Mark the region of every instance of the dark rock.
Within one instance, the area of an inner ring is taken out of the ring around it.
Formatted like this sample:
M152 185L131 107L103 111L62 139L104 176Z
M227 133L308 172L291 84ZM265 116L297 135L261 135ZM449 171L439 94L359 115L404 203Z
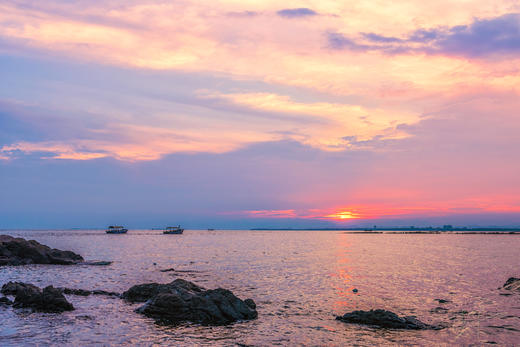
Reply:
M195 284L181 279L178 279L168 284L162 284L152 283L134 286L123 294L123 298L131 302L147 301L145 305L141 307L136 311L163 323L174 324L188 321L208 325L224 325L240 320L249 320L257 317L254 301L250 299L246 302L241 300L228 290L220 288L212 290L207 290Z
M518 278L512 277L508 279L503 286L504 289L509 290L513 290L520 291L520 278Z
M92 293L94 295L103 295L108 296L121 297L121 294L116 292L110 292L102 290L93 290Z
M145 302L155 296L162 291L168 291L170 285L166 284L148 283L146 284L136 285L132 287L128 290L122 294L122 298L128 301L133 302Z
M168 268L166 269L161 269L160 272L171 272L176 270L173 268Z
M2 294L7 295L11 295L16 296L18 292L19 291L28 288L35 290L39 290L40 289L36 286L32 284L20 282L12 282L10 281L2 286L1 290Z
M347 323L353 323L381 327L381 328L402 329L411 329L415 330L424 329L436 329L437 327L426 324L418 320L414 317L400 317L392 312L380 309L375 310L365 311L354 311L341 316L337 316L336 319Z
M251 299L248 299L244 300L244 303L248 306L253 309L256 309L256 303Z
M64 294L73 295L84 296L88 296L93 293L92 292L88 290L78 289L64 288L60 288Z
M26 308L30 308L35 311L48 312L61 312L74 310L73 305L67 301L62 292L59 288L55 288L52 286L48 286L41 290L37 287L31 286L27 286L17 291L14 303L14 307Z
M441 304L445 303L449 303L452 301L445 299L436 299L434 300Z
M0 305L11 305L14 303L6 297L0 297Z
M56 249L52 249L33 240L28 241L22 238L16 238L6 235L0 235L0 265L14 265L37 264L60 264L65 265L76 264L84 259L79 255L70 251L64 251Z
M112 264L114 262L110 261L88 261L84 262L78 263L78 265L83 265L100 266L107 266Z

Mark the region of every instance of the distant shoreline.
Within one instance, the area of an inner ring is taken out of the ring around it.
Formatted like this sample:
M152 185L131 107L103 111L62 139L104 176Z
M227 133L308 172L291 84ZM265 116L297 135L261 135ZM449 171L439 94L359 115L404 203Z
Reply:
M343 231L349 234L520 234L520 228L451 228L449 229L439 228L362 228L288 228L253 228L252 230L263 231L261 230L270 231L278 230L283 231Z

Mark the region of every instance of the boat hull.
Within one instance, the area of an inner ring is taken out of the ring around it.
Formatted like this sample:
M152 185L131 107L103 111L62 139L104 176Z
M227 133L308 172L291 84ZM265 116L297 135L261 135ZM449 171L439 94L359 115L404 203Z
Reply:
M182 230L168 231L163 231L163 234L182 234L184 230L185 229L180 229Z
M127 229L124 229L115 231L111 230L106 230L106 233L109 234L123 234L127 233L128 230Z

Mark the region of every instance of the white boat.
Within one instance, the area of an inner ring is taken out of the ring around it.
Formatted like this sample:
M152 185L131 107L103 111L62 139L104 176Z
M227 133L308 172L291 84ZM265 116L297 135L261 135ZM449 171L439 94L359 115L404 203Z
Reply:
M184 230L184 229L180 227L180 224L179 226L171 227L166 227L163 232L163 234L182 234Z
M128 229L127 229L122 226L109 226L107 230L106 231L107 234L122 234L127 233Z

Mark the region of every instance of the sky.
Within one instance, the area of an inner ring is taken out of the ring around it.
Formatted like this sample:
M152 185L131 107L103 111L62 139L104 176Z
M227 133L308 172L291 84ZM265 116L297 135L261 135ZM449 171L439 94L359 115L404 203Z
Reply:
M181 224L189 228L312 227L465 225L470 226L520 226L520 4L517 0L359 1L184 0L174 1L136 0L44 0L0 1L0 228L47 228L102 227L113 223L145 228Z

